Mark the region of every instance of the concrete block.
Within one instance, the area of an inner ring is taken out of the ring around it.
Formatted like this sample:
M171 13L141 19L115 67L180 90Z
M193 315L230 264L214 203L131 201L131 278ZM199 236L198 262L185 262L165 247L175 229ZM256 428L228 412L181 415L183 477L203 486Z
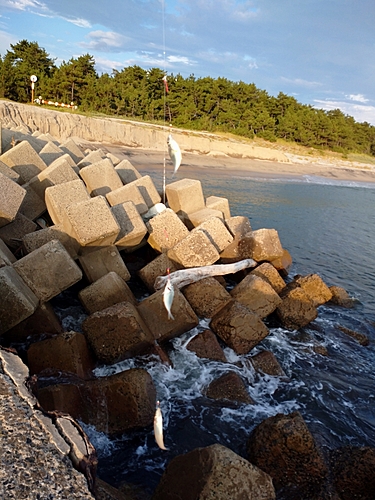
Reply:
M42 148L42 149L39 153L39 155L46 165L48 166L55 160L64 154L64 153L54 142L50 141Z
M280 275L284 277L288 276L290 270L293 262L290 254L288 250L284 249L283 250L283 255L280 257L271 261L272 265L276 268Z
M265 261L271 262L283 255L283 249L279 239L278 232L274 229L268 229L262 228L246 234L239 243L239 252L242 258L251 258L258 262Z
M37 176L32 179L29 183L39 196L44 200L45 196L45 191L48 187L76 180L80 180L77 174L69 163L66 158L60 157L59 161L55 161L51 164Z
M0 294L1 298L0 305L0 335L4 334L8 330L33 314L39 303L38 299L18 274L14 268L10 266L0 267Z
M0 172L3 176L4 175L13 181L17 183L20 183L20 175L7 165L1 161L0 162Z
M143 300L138 306L138 310L152 334L155 340L162 342L172 339L184 333L197 326L199 322L198 318L188 302L178 288L174 287L174 296L171 311L174 319L168 319L168 314L163 302L163 290L158 291Z
M97 196L88 200L77 203L66 208L66 217L62 223L64 228L69 235L76 239L82 247L89 246L106 246L114 244L120 231L120 227L113 215L104 197Z
M276 269L272 264L265 262L254 269L250 274L255 275L260 277L269 283L278 294L285 288L286 284Z
M173 272L181 268L181 266L178 266L175 262L168 258L167 254L164 252L138 271L138 275L151 293L155 292L154 284L157 277L166 275L168 269Z
M116 246L112 245L113 246L105 246L92 249L88 247L84 249L79 257L79 261L84 272L87 278L91 283L94 282L105 275L109 272L116 272L124 281L128 281L130 278L130 274Z
M232 300L232 298L228 291L220 284L218 280L213 277L208 277L191 284L183 288L182 292L197 315L202 318L212 318L218 311Z
M172 248L190 234L187 228L173 210L169 209L165 210L148 221L146 225L149 233L148 242L150 246L160 253L164 252Z
M0 173L0 227L7 225L15 219L18 212L26 195L26 190L8 177Z
M78 297L86 311L91 314L97 311L100 311L121 302L128 302L136 306L137 302L133 294L128 286L122 278L116 273L112 271L103 276L90 285L79 292Z
M211 218L214 217L221 219L224 219L221 211L208 208L204 208L187 216L185 223L191 229L198 226L202 223Z
M106 158L110 159L113 165L116 166L122 161L115 155L109 152L107 153L106 154Z
M128 186L132 186L133 185L137 186L148 208L148 209L152 207L156 204L161 202L161 197L156 188L150 176L146 175L139 178L129 183Z
M186 268L195 267L199 267L214 264L220 257L215 246L213 245L208 237L203 231L195 231L188 234L185 238L175 245L172 249L168 251L168 257Z
M40 197L29 182L22 185L26 192L26 195L23 201L19 211L26 217L31 220L34 220L41 216L47 209L44 199Z
M30 253L47 243L53 240L58 240L64 247L72 259L77 259L80 247L79 243L73 238L65 232L62 225L55 225L42 229L41 229L25 235L22 239L23 245L27 253Z
M138 171L131 163L129 160L125 159L115 166L115 169L119 175L123 183L123 184L127 184L142 177L142 176Z
M166 186L166 195L170 208L179 215L185 218L187 214L193 213L205 208L205 203L201 183L199 180L187 179L182 179Z
M67 154L74 160L75 164L79 163L84 157L83 153L79 147L74 141L73 139L69 138L60 145L60 149Z
M238 261L242 258L240 254L239 245L240 242L243 237L252 230L250 222L248 218L243 216L236 216L225 220L225 224L231 233L234 237L232 243L226 247L220 255L222 263L230 263Z
M20 213L17 213L17 215L13 221L5 226L0 228L0 237L6 244L11 250L15 250L19 249L22 243L22 240L25 235L32 232L36 230L37 226L35 223Z
M110 205L113 206L121 204L125 202L132 201L141 215L146 213L148 211L148 207L138 187L134 184L130 183L119 188L113 191L107 193L106 197Z
M206 220L197 226L192 232L201 231L205 233L213 244L219 253L229 246L233 240L233 236L228 230L221 218L214 216Z
M227 198L215 196L211 196L206 198L206 207L220 211L225 219L229 219L231 217L230 210L229 202Z
M21 277L42 303L46 302L74 284L82 278L82 272L63 246L58 240L53 240L22 258L12 265Z
M92 164L100 161L105 158L105 153L100 149L92 151L91 151L85 156L77 163L78 168L81 169Z
M65 222L66 217L66 211L69 206L86 200L90 200L90 196L82 180L76 180L60 184L46 188L45 193L45 202L50 216L55 225Z
M81 178L83 179L91 196L96 196L100 195L104 196L108 193L117 189L121 188L123 184L110 159L106 158L88 166L81 168L80 173Z
M131 251L141 243L148 232L146 226L135 205L131 200L114 206L111 209L114 216L120 227L120 232L115 243L119 251Z
M16 258L8 247L0 237L0 256L6 263L6 265L10 265L14 263L17 259Z
M145 354L152 347L154 340L145 323L134 305L128 302L122 302L103 310L95 312L83 321L82 328L97 358L101 362L111 364L133 356L139 354Z
M23 141L0 156L0 160L18 173L22 179L22 183L26 183L41 172L47 166L30 144L26 141Z

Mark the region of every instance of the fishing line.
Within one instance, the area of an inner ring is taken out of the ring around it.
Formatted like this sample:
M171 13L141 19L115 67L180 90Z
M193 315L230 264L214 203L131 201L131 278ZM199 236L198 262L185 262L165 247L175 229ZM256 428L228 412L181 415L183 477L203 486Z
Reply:
M163 48L163 69L164 77L166 80L166 52L165 33L165 0L161 0L162 6L162 26ZM163 203L165 206L166 200L166 193L165 195L166 187L166 160L167 142L165 139L165 143L163 166ZM166 100L167 88L166 81L163 82L164 94L163 102L164 120L164 129L166 132ZM166 136L167 138L167 133Z

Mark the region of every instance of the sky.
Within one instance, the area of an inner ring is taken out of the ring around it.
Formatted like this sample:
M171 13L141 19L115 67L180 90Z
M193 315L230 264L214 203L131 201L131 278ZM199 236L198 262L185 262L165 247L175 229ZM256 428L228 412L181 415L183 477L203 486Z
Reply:
M81 0L0 0L0 55L4 56L11 45L24 39L37 43L55 60L56 65L88 53L94 57L98 74L105 73L111 74L113 69L120 70L127 66L138 65L145 69L158 67L169 73L200 77L223 77L229 80L250 83L276 97L280 91L296 98L298 102L327 110L338 108L358 121L375 124L375 0Z

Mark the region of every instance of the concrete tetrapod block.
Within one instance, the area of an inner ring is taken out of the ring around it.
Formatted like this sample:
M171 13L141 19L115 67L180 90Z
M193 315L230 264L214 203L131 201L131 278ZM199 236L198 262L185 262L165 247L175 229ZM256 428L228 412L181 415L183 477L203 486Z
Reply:
M233 236L228 230L221 218L215 216L210 218L209 218L197 226L193 231L203 231L214 245L219 253L220 253L228 247L233 240Z
M6 244L10 249L15 250L19 249L21 245L23 237L27 234L32 232L36 230L37 226L34 222L29 219L19 212L14 220L10 223L5 226L0 227L0 237Z
M46 205L44 201L44 197L40 197L30 184L29 182L22 185L26 191L26 195L24 199L20 208L20 212L30 220L34 220L41 216L46 210Z
M129 201L113 206L111 210L120 227L120 231L115 243L119 251L125 251L130 252L140 244L148 232L146 226L135 205L132 201Z
M231 218L229 202L227 198L215 196L210 196L206 198L206 207L209 208L213 209L218 210L222 213L223 218L226 220Z
M69 206L90 199L90 196L82 180L79 179L46 188L45 193L45 201L48 212L54 224L58 224L63 223L66 218L66 211Z
M0 237L0 256L6 263L6 265L10 265L14 263L17 259L16 258L8 247Z
M278 234L277 230L262 228L246 234L239 243L239 252L242 259L251 258L258 262L265 261L271 262L276 259L281 257L283 254L283 249Z
M74 261L78 256L78 253L80 246L78 242L64 231L62 225L54 225L33 232L25 235L22 239L23 246L27 253L30 253L47 243L53 240L59 240L65 248Z
M0 162L0 173L4 175L13 181L17 183L20 183L20 175L7 165L1 161Z
M91 246L106 246L114 244L120 231L120 227L112 213L105 198L101 196L97 196L88 200L77 203L66 208L66 217L63 222L63 226L68 234L77 240L82 247Z
M213 277L208 277L193 283L183 288L182 292L197 315L203 318L211 318L223 307L227 304L232 301L232 298L228 291L220 284L218 280Z
M141 269L138 274L141 279L151 293L155 292L154 284L157 277L166 275L168 268L171 273L181 268L177 266L175 262L168 258L167 253L162 253Z
M55 142L49 141L42 149L39 153L39 155L43 161L44 161L47 166L49 165L55 160L64 154L64 152L54 143Z
M44 170L30 181L29 183L39 196L44 200L45 196L45 191L48 187L80 179L72 167L65 158L61 157L60 161L55 161L52 163Z
M58 240L53 240L22 258L12 265L13 267L42 303L46 302L71 286L82 278L82 272L63 246Z
M90 314L107 308L120 302L129 302L135 306L137 302L132 292L124 280L115 272L109 272L87 287L81 290L78 295L79 299L87 312Z
M26 190L8 177L0 173L0 228L11 222L15 219L18 212L26 195Z
M255 275L249 274L237 285L231 290L230 295L236 300L247 307L262 319L266 317L274 311L283 302L279 296L268 282L260 277Z
M115 155L109 152L106 153L106 158L110 159L113 165L116 166L120 163L121 160Z
M170 208L179 215L185 218L187 214L193 213L205 208L205 203L201 183L199 180L183 179L167 185L166 188L166 195Z
M198 325L199 321L196 315L188 302L180 291L174 286L174 295L171 310L174 319L168 319L168 314L163 302L163 290L158 291L143 300L138 306L138 310L154 337L158 342L163 342L176 337L188 331Z
M115 166L115 169L119 175L121 179L124 184L127 184L142 177L142 176L138 171L131 163L129 160L125 159Z
M284 249L283 250L283 255L280 257L276 259L271 262L272 264L277 270L280 274L280 275L284 277L288 276L291 267L293 262L290 254L288 250Z
M161 202L161 197L156 188L150 176L146 175L139 178L129 183L128 186L133 186L131 185L137 186L148 208L148 209L152 207L156 204Z
M78 162L77 165L78 168L81 169L87 166L100 161L105 158L105 153L100 149L92 151L91 151Z
M151 219L147 223L147 228L150 235L148 238L148 244L155 250L161 253L172 248L190 234L187 228L173 210L167 209L162 212Z
M15 269L10 266L0 267L0 294L1 298L0 303L0 336L34 313L39 303L38 299L32 291L18 274Z
M80 170L79 174L84 181L91 196L96 196L100 195L104 196L108 193L117 189L121 188L123 184L110 159L106 158L104 159L85 167Z
M0 156L0 160L18 173L22 179L22 183L27 182L44 170L47 166L30 144L26 141L23 141Z
M128 281L130 278L130 274L121 256L117 247L113 245L109 246L94 248L88 247L82 250L79 260L86 277L90 282L94 282L108 273L113 272L117 273L124 281Z
M110 192L106 196L107 200L112 207L121 204L125 202L132 201L141 215L146 213L148 211L148 207L140 191L136 185L131 183L115 190Z
M225 222L227 227L231 233L234 237L232 243L226 247L220 255L222 263L230 263L235 262L242 259L240 253L239 244L241 240L247 233L251 232L251 226L250 222L248 218L243 216L235 216L225 220Z
M76 164L84 158L84 154L83 153L77 144L70 138L69 138L61 144L60 145L61 150L67 154L74 160L75 164Z
M265 325L257 315L251 311L245 306L236 301L232 301L222 308L212 319L210 323L210 328L230 347L238 354L245 354L249 352L268 335L269 331Z
M135 355L147 353L153 346L154 340L144 321L134 305L128 302L121 302L105 309L94 313L84 320L82 324L82 328L97 359L101 362L109 364L115 363Z
M175 245L172 249L168 251L168 257L178 263L187 268L211 265L218 261L220 257L219 253L214 245L203 231L193 231L186 236L185 238Z
M279 293L285 288L286 284L276 269L272 264L265 262L254 269L250 274L258 276L265 280L272 286L276 293Z
M301 328L305 326L315 319L318 315L318 311L313 302L303 288L299 286L295 283L291 283L284 288L280 294L282 302L277 308L276 313L284 327L292 330Z
M198 226L204 222L214 217L221 219L224 219L221 211L210 208L204 208L196 212L189 214L188 218L185 219L185 222L190 229L194 229L193 228Z

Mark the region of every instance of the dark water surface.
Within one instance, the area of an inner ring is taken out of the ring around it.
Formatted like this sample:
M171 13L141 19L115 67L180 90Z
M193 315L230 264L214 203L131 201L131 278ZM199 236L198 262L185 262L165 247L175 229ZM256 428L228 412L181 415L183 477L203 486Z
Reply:
M103 376L136 366L145 366L154 379L164 416L166 452L159 450L154 441L152 429L111 440L91 428L86 428L99 453L99 476L116 486L125 481L141 484L152 490L156 486L167 463L175 456L198 447L220 442L246 458L246 440L253 427L271 415L299 410L316 438L323 447L332 448L350 444L375 446L375 262L375 185L334 184L306 177L302 181L277 179L265 181L241 174L231 178L218 172L201 170L194 173L194 178L201 180L205 197L213 195L229 198L232 215L249 216L253 229L266 228L277 229L283 246L292 254L294 264L290 275L318 273L328 285L343 286L356 301L353 310L324 305L319 308L319 317L301 333L275 328L270 330L270 334L250 355L264 349L273 350L289 380L255 374L246 356L238 356L228 347L225 352L231 368L239 373L248 385L249 393L256 404L225 408L205 398L202 393L208 383L229 369L227 364L199 359L185 347L190 338L208 326L208 321L174 341L173 368L162 366L153 359L129 360L110 367L97 368L96 375ZM363 347L340 331L337 324L367 334L371 345ZM317 342L328 349L329 356L322 356L313 352L312 348ZM149 173L158 187L162 185L159 172L143 169L142 174ZM191 176L178 173L177 179Z

